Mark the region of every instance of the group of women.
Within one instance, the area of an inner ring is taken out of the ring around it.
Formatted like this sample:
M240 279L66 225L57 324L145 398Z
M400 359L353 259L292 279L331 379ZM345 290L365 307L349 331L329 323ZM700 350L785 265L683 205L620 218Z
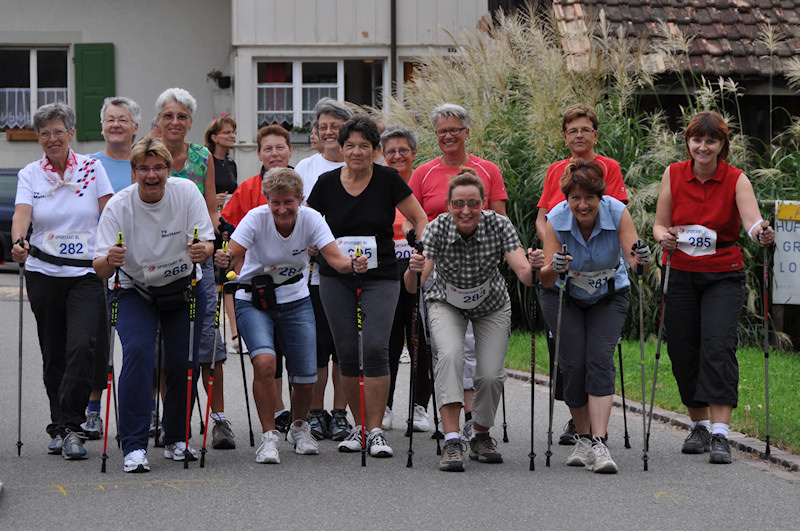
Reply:
M411 172L417 144L412 130L395 126L380 134L375 121L361 114L335 124L342 165L321 175L310 191L296 172L279 164L260 176L265 203L244 213L231 235L230 250L214 252L215 226L224 198L218 198L209 154L224 162L228 122L213 134L214 152L185 141L196 103L184 90L170 88L156 103L163 141L145 137L129 156L134 184L114 195L103 166L94 158L73 154L74 114L65 104L43 105L33 120L45 156L21 170L12 231L14 261L25 262L29 297L37 322L51 416L48 451L74 460L87 457L80 425L90 392L97 337L105 331L103 279L109 279L109 304L118 310L117 330L124 350L119 382L120 434L126 472L146 472L152 377L160 325L165 379L164 420L165 457L176 460L195 459L186 413L187 371L196 377L200 364L224 359L224 349L213 344L203 347L204 319L213 307L214 265L239 272L234 311L254 366L253 392L263 430L256 461L279 463L274 379L278 346L283 350L292 391L292 419L287 438L299 454L319 452L307 418L318 376L316 328L310 293L304 277L311 248L318 251L319 295L335 343L342 388L356 425L338 445L341 452L365 451L377 458L394 454L383 429L403 337L408 337L409 302L423 288L429 330L436 356L433 387L440 409L445 441L440 470L464 471L459 415L466 404L465 341L474 340L474 403L470 413L469 458L484 463L503 462L490 434L505 379L503 363L510 332L510 299L498 266L504 258L522 283L532 285L538 269L546 321L551 330L561 321L559 369L576 432L568 463L603 473L618 471L605 443L614 387L613 351L629 306L628 267L648 266L651 250L642 243L624 203L606 194L609 165L593 153L598 125L593 111L564 115L564 137L573 155L554 176L565 201L546 206L543 227L544 250L524 249L505 211L505 191L497 167L466 152L470 118L462 108L447 104L434 110L432 120L443 156ZM718 113L706 112L695 116L685 131L688 161L670 165L662 180L653 235L673 260L665 318L675 376L694 425L682 449L686 453L710 452L711 463L731 462L726 430L737 398L736 333L744 286L743 257L737 242L741 222L752 239L765 246L774 240L772 228L764 228L750 181L727 162L728 130ZM399 263L397 253L407 228L414 228L425 250ZM423 384L414 401L424 413L428 398ZM334 124L317 124L323 145ZM379 144L385 155L385 167L372 162ZM215 421L226 423L221 403Z

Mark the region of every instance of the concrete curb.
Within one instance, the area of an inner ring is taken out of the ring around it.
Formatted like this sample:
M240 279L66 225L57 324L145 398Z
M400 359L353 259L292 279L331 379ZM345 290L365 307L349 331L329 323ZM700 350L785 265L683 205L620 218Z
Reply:
M766 443L757 439L732 430L729 434L729 440L732 446L743 452L756 456L770 463L775 464L795 472L800 472L800 457L770 445L770 455L765 455ZM687 431L691 430L691 421L688 416L654 407L653 414L653 419L672 426L678 427ZM530 381L530 373L511 369L506 369L507 376L525 382ZM627 410L637 414L643 414L641 404L627 401ZM534 379L535 383L546 387L549 383L549 377L545 375L535 374ZM622 408L622 398L615 394L613 404L616 407Z

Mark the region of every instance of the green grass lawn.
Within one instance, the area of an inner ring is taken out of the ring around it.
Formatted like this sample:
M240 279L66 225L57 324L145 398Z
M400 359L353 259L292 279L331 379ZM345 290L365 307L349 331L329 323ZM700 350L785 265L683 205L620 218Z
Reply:
M800 401L794 393L799 391L796 382L800 381L800 355L794 352L772 351L769 358L770 381L770 444L800 455ZM763 350L744 348L738 351L740 373L739 390L739 407L734 409L731 428L761 440L765 440L765 396L764 373L765 367ZM671 369L671 365L665 343L662 348L659 364L655 402L658 407L685 414ZM641 401L641 375L639 342L624 341L622 345L626 401ZM506 367L528 372L530 368L530 334L516 331L512 335L506 359ZM649 408L649 403L655 359L656 342L645 343L646 395ZM536 373L548 374L548 355L544 332L537 333L536 352ZM616 394L621 394L617 352L614 353L617 366Z

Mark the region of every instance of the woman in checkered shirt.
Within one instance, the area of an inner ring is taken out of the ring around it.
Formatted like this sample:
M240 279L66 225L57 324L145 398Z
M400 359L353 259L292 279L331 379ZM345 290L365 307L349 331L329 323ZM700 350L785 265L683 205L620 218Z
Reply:
M439 358L435 368L435 388L445 434L445 446L440 463L440 471L463 471L462 449L458 430L463 398L462 377L464 365L464 336L468 321L473 323L476 346L476 362L475 393L473 411L474 435L469 444L470 458L485 463L500 463L502 458L489 434L501 395L505 376L504 361L509 339L511 315L510 301L505 280L497 267L504 257L524 285L532 285L532 272L543 264L543 251L529 251L527 258L514 228L509 219L492 211L482 209L485 194L483 183L472 168L462 168L450 182L447 201L449 212L440 215L427 226L423 236L424 254L413 254L404 278L407 291L416 293L418 272L423 283L436 267L436 277L430 290L425 293L432 335L439 348Z

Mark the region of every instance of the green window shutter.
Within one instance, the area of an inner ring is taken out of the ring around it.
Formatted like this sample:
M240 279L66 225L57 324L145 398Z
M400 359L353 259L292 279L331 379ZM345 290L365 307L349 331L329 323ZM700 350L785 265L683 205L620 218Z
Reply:
M77 131L76 139L80 141L93 140L103 140L99 115L104 98L116 95L115 94L114 43L92 43L90 44L75 44L74 48L75 58L76 127Z

